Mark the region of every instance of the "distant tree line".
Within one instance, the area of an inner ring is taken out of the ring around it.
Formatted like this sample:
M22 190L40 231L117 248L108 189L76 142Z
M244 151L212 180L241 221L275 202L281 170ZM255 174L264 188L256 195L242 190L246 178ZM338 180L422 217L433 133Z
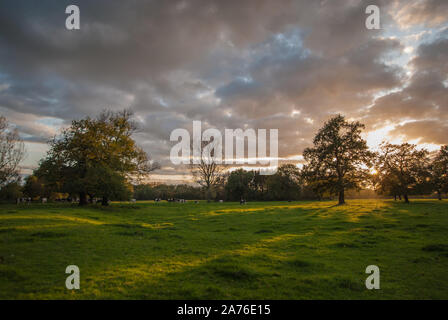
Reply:
M176 185L158 184L157 185L151 184L141 184L134 186L133 197L137 200L149 200L160 199L164 200L171 199L175 199L198 200L205 199L205 193L202 187L196 187L191 185L183 184Z
M146 184L134 186L134 198L138 200L151 200L157 198L164 199L164 200L173 198L191 200L206 200L217 201L222 200L231 201L250 200L254 201L277 200L290 200L311 199L315 198L312 191L302 186L300 175L300 171L295 165L287 164L280 167L275 175L260 175L260 171L250 171L238 169L224 175L220 183L213 184L213 188L209 188L205 185L194 186L185 184L175 185L157 184L159 185Z
M131 119L132 113L125 110L118 112L104 111L96 118L87 117L80 120L73 120L70 126L62 131L60 135L53 138L49 143L50 149L40 162L38 168L26 179L22 190L17 190L18 179L10 179L6 185L11 189L16 184L14 195L7 187L3 197L17 196L20 192L27 197L56 199L65 198L77 200L81 206L99 198L103 205L107 205L111 199L126 200L132 197L133 190L132 186L152 171L158 168L158 164L151 161L148 156L135 142L131 137L137 129L136 125Z
M119 112L104 111L96 118L87 118L72 121L71 125L49 142L50 149L40 162L38 168L21 183L19 173L19 164L24 155L24 146L15 129L10 126L4 117L0 117L0 200L14 200L23 196L35 199L46 198L50 200L71 199L82 205L98 200L105 206L112 200L127 200L134 198L138 200L169 199L195 199L237 201L244 200L262 201L279 200L321 200L336 197L339 204L344 204L347 192L374 191L379 195L392 197L408 202L410 196L435 194L440 200L448 191L448 146L442 146L438 152L431 153L408 143L398 144L382 143L378 152L371 151L362 137L363 124L357 121L349 122L340 114L328 120L313 139L313 146L305 149L303 153L305 162L301 168L294 164L282 164L274 175L263 175L257 170L228 170L208 159L193 167L192 172L198 185L154 185L141 183L141 178L159 168L130 136L138 129L131 119L132 114L126 110Z

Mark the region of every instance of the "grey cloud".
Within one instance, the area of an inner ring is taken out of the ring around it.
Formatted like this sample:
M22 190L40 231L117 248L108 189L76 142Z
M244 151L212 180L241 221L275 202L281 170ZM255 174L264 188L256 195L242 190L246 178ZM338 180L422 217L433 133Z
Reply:
M393 134L400 135L405 135L409 139L419 139L419 143L425 143L446 144L448 141L448 121L432 120L422 120L408 123L399 126L394 129Z
M444 0L427 0L423 1L417 0L409 0L404 2L400 2L397 6L399 9L396 18L400 25L405 28L414 25L419 24L423 24L429 26L436 26L441 24L446 23L446 17L448 13L448 2Z
M374 106L369 110L370 122L381 123L378 121L400 122L406 120L431 120L428 122L419 122L418 128L422 128L424 124L429 125L433 119L439 119L443 125L448 122L447 110L448 106L448 89L446 85L448 66L448 40L443 32L433 42L421 44L417 51L417 56L409 63L415 68L414 73L410 79L408 85L402 90L384 96L376 100ZM415 135L411 131L418 127L416 123L414 124L407 124L394 131L395 134L404 133L409 128L411 137ZM428 136L423 139L428 142L428 139L438 137L433 133L434 129L427 131ZM438 143L442 140L438 138L432 142Z

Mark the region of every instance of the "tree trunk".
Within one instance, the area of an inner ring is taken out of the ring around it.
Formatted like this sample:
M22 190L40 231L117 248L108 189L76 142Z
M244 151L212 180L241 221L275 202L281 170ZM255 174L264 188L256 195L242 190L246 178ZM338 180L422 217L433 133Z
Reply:
M339 191L339 200L338 204L340 205L345 204L345 202L344 189L343 189Z
M437 190L438 200L442 200L441 193L441 191L439 190Z
M394 195L394 201L398 200L397 199L397 195Z
M82 206L87 205L87 196L85 192L80 192L79 195L80 199L79 201L79 205Z
M206 193L206 198L207 202L210 202L211 196L211 186L207 186Z
M404 194L404 197L403 195L405 203L409 203L408 195L406 194Z
M400 202L402 200L401 195L398 195Z
M104 196L102 198L102 206L108 206L109 205L108 198Z

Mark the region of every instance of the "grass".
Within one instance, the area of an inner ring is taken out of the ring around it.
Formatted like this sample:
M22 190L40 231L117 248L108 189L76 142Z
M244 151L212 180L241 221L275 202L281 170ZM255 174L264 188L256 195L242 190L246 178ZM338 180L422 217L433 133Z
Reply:
M448 201L415 200L409 205L392 201L374 200L351 200L347 206L334 206L334 202L290 202L250 203L242 206L237 203L160 203L114 204L108 208L94 207L80 208L76 206L53 204L0 206L0 299L448 299ZM371 264L379 266L381 274L381 290L366 290L364 283L366 278L365 269ZM65 285L65 268L72 263L80 268L81 290L66 290Z

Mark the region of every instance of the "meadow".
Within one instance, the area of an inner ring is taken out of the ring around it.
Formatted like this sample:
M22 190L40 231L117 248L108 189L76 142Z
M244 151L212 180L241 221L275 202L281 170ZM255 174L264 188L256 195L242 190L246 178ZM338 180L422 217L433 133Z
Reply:
M256 202L243 205L236 203L157 203L151 202L115 203L106 208L99 206L80 207L66 204L1 205L0 210L0 299L448 299L448 201L426 200L414 200L409 204L387 200L349 200L347 205L335 206L336 202ZM68 265L76 265L80 268L81 290L68 290L65 286L65 270ZM367 290L365 285L367 265L376 265L380 268L381 290Z

